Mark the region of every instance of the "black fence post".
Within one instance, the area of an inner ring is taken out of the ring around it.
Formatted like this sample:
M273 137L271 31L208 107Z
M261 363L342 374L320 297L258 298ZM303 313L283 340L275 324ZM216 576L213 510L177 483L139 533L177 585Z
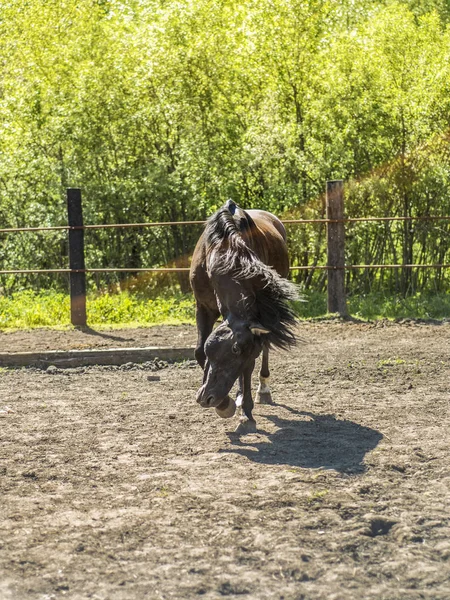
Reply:
M336 222L332 223L327 223L327 248L328 284L327 288L328 300L328 312L333 313L337 313L343 317L348 316L345 292L345 227L343 222ZM334 220L342 220L344 217L344 205L343 184L343 180L327 181L326 192L326 203L327 219Z
M69 265L71 270L81 270L84 272L70 272L70 289L71 321L74 326L86 326L87 322L86 309L86 276L84 271L85 267L84 250L84 229L69 229ZM83 227L82 205L81 196L81 189L67 189L67 198L68 220L69 227Z

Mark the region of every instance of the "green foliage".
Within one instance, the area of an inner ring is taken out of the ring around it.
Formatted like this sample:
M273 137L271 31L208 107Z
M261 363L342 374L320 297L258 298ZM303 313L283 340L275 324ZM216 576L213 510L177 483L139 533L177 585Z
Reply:
M302 295L304 301L295 303L295 312L299 319L307 319L321 317L325 316L327 313L327 298L325 293L312 290L306 290Z
M37 293L29 290L15 293L10 297L0 296L0 329L6 329L65 326L70 325L70 300L67 294L51 291Z
M171 324L192 323L195 319L194 302L192 296L175 295L168 297L163 297L148 299L143 296L134 296L126 292L119 294L104 294L90 297L87 304L88 321L90 325L107 324L133 324L137 325L160 324Z
M400 294L369 293L367 294L350 296L347 301L349 313L353 317L365 320L377 320L385 318L392 319L412 319L437 320L448 319L450 314L450 293L418 293L405 297ZM296 313L300 319L322 318L327 316L327 294L313 291L305 294L306 302L296 304Z
M87 315L89 325L93 327L117 325L126 326L146 326L154 324L173 324L192 323L195 319L194 302L192 296L174 295L149 299L141 295L133 295L125 292L120 294L90 294L87 299ZM70 307L68 295L53 291L47 291L38 293L30 291L16 292L9 298L0 296L0 329L16 329L46 327L70 327Z
M117 326L146 326L158 324L179 324L195 322L195 308L193 295L172 294L150 298L138 293L123 292L119 293L89 294L87 300L88 325L94 328ZM36 292L23 291L15 293L10 297L0 296L0 329L27 329L45 327L57 327L70 328L70 309L68 295L53 291ZM415 319L442 319L450 316L450 295L446 293L429 295L419 293L406 298L399 296L384 296L380 294L372 294L350 297L348 302L350 312L353 316L366 320L375 320L383 318L398 319L408 318ZM315 291L308 291L304 294L305 302L296 302L295 311L300 320L328 317L326 294Z
M427 294L423 293L417 293L413 295L405 297L399 294L386 296L378 293L352 297L349 300L348 305L350 314L363 319L374 320L382 318L395 319L434 319L439 320L450 317L450 294L446 293Z
M243 206L269 209L281 216L322 217L324 181L338 177L347 180L347 213L351 216L450 214L450 168L448 158L450 119L450 38L448 1L440 0L340 0L264 0L239 3L234 0L65 0L17 0L0 5L0 227L66 224L65 187L82 187L85 223L203 220L230 196ZM136 267L187 266L199 231L196 227L182 226L124 230L92 230L86 233L87 267ZM390 229L377 225L356 225L348 231L347 262L372 263L450 262L447 225L428 228L405 225ZM2 269L67 267L67 243L64 233L0 235L0 262ZM442 273L404 271L383 276L378 273L351 272L347 284L352 293L393 292L405 295L422 290L444 290L447 283ZM297 264L324 264L324 228L289 231L292 257ZM61 290L66 282L57 277L27 279L0 275L0 286L4 293L42 286ZM320 274L302 272L296 278L309 288L322 292L326 281ZM110 282L105 276L93 280L100 291ZM179 275L177 288L188 291L187 277Z

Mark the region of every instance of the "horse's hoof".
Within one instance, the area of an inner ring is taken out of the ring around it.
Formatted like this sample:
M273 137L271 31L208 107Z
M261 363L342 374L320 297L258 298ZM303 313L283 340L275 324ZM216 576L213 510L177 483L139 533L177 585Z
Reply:
M215 408L217 414L222 418L229 418L233 417L236 411L236 405L233 399L228 396L220 405Z
M257 392L256 394L255 403L260 404L264 404L269 405L274 404L272 397L270 392Z
M251 433L256 433L257 430L255 421L245 418L243 419L242 419L235 431L235 435L243 435Z

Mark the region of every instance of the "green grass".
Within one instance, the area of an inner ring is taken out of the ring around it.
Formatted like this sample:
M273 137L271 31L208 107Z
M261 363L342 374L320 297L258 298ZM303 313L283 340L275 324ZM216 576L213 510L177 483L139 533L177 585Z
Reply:
M88 323L91 327L148 326L156 324L172 324L195 323L194 301L192 295L176 294L149 299L140 294L124 292L120 294L89 294L87 300L87 309ZM68 294L52 291L43 291L38 293L31 291L16 292L10 297L0 296L0 329L24 329L48 327L55 328L70 328L70 306ZM441 319L450 317L450 294L419 294L406 298L395 296L386 297L376 294L348 297L349 313L354 317L366 320L376 320L381 318L396 319L408 318L415 319ZM300 319L322 318L327 317L326 293L311 292L305 294L306 302L296 303L296 311Z
M195 319L194 303L191 295L185 296L180 294L167 297L161 297L150 299L124 292L120 294L89 294L87 298L87 319L90 327L113 326L146 326L154 324L172 324L193 323ZM70 327L70 303L68 294L51 291L36 293L29 291L15 293L10 297L0 296L0 329L26 329L44 327Z
M38 293L31 291L21 291L7 297L0 295L0 329L17 329L41 327L47 326L51 327L69 325L70 323L70 304L68 295L51 291Z
M348 311L351 316L362 320L397 319L428 319L439 320L450 317L450 293L431 294L427 293L419 293L405 298L399 295L385 296L373 293L373 294L349 296L347 300ZM304 319L327 317L327 300L326 293L310 292L304 294L306 302L296 304L296 310L299 318Z
M349 312L352 316L367 320L375 320L383 318L392 319L428 319L439 320L450 317L450 293L444 293L434 294L426 293L419 293L405 298L401 296L389 296L385 297L380 294L374 294L350 297L348 301Z

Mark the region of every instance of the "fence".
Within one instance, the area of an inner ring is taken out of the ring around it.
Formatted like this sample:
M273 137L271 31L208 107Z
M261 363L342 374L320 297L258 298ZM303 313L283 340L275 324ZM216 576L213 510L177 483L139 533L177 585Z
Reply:
M380 221L411 221L415 220L430 221L440 220L445 221L450 220L450 216L394 217L374 217L344 218L344 210L343 180L326 182L326 219L299 219L283 220L284 225L295 225L316 223L327 224L327 265L292 266L290 271L309 270L327 270L327 303L329 312L347 316L347 310L345 290L345 271L352 269L391 269L414 268L450 268L450 264L399 264L345 265L345 223ZM67 189L68 225L62 226L0 229L0 233L48 231L66 230L69 234L69 269L36 269L0 270L0 274L59 273L68 273L70 278L70 293L71 321L74 326L82 327L87 325L86 302L86 273L113 272L188 272L189 268L85 268L84 231L92 229L154 227L184 225L197 225L205 223L200 221L164 222L120 224L103 224L85 225L83 221L81 189Z

